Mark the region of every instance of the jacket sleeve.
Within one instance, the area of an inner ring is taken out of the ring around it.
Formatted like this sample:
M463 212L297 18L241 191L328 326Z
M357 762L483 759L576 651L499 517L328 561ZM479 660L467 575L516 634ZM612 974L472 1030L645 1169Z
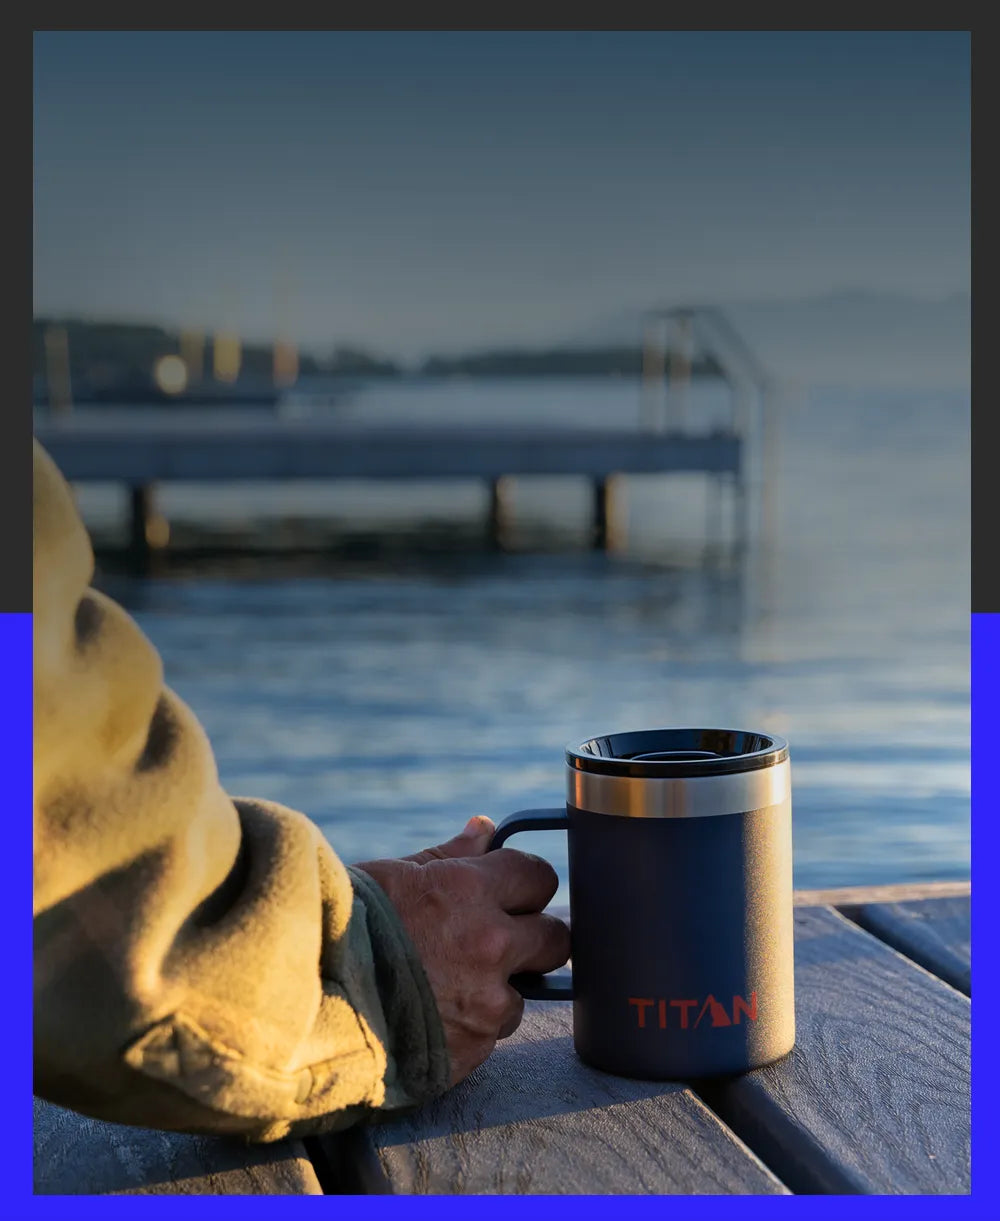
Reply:
M135 623L118 605L92 588L92 550L68 487L46 452L34 441L34 1076L37 1095L101 1119L190 1132L238 1133L260 1141L347 1125L379 1110L411 1107L445 1090L449 1059L438 1013L420 961L390 904L371 877L343 865L307 817L271 802L228 797L220 786L211 748L194 714L163 684L160 657Z

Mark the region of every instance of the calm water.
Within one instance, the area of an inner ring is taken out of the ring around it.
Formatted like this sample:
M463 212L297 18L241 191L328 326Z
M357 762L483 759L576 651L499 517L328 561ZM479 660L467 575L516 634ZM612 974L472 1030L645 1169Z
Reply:
M406 565L357 565L320 577L278 578L263 568L249 579L207 572L152 581L108 582L162 651L170 683L196 709L214 744L223 781L231 792L272 798L309 813L346 861L411 851L455 834L467 816L561 802L563 745L569 740L602 732L671 724L713 724L770 730L788 738L792 749L796 885L813 886L966 877L969 870L969 407L967 394L826 391L786 396L771 486L770 534L745 567L705 564L700 549L709 501L701 477L632 479L626 485L629 552L613 558L580 550L589 489L574 480L517 482L517 520L561 526L570 546L560 554L454 555ZM417 520L474 520L485 504L483 489L469 485L304 485L288 488L168 488L161 503L171 519L242 521L256 513L326 513L339 520L401 530ZM469 418L634 426L638 394L631 383L483 385L372 387L342 411L348 419L378 421ZM97 526L119 507L114 490L84 488L80 500L89 523ZM552 859L565 883L565 846L558 833L514 841ZM706 396L697 409L709 416L719 407Z

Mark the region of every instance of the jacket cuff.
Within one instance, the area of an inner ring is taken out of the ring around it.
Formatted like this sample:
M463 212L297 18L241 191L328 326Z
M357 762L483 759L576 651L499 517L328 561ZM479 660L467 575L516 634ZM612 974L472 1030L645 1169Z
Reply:
M450 1061L443 1027L432 991L421 961L397 913L382 889L369 874L355 867L347 866L355 897L363 906L375 966L377 991L382 1004L388 1038L385 1096L381 1109L397 1109L418 1105L444 1093L450 1082Z

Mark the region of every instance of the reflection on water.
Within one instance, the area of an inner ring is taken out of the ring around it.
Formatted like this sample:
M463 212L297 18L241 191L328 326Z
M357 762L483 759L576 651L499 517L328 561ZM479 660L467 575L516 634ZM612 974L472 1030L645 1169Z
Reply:
M224 783L232 793L275 798L316 818L345 860L407 852L451 836L472 812L499 818L513 809L558 804L563 796L562 747L570 740L606 732L675 724L712 724L776 732L791 743L797 886L963 877L969 870L968 553L968 403L964 397L814 395L783 421L776 538L744 570L679 563L672 543L689 519L694 537L704 518L682 486L653 478L628 481L630 556L474 554L415 557L404 567L389 561L341 562L319 576L197 572L146 582L107 578L107 588L127 604L163 653L169 681L196 710L212 738ZM565 489L524 483L521 510L571 518L581 507ZM550 857L565 878L566 847L558 833L539 833L513 843ZM380 495L387 519L413 512L397 489L368 488L368 513ZM428 489L452 513L449 497L479 493Z

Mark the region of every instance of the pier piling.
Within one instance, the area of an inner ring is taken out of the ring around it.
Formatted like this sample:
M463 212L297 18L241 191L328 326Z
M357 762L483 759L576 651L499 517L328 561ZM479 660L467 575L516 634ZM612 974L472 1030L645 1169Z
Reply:
M150 483L129 485L129 524L128 557L129 567L137 574L146 574L151 570L154 551L164 548L169 540L170 528L166 518L156 510L154 485Z
M620 479L615 473L601 478L594 479L592 485L593 492L592 549L610 552L622 549L624 542L624 533L622 509L622 488Z
M509 539L510 510L512 487L512 479L508 476L493 477L490 483L490 497L487 527L487 545L494 550L505 550Z
M152 484L130 485L129 492L129 543L128 547L130 567L137 572L147 572L150 564L149 524L153 514L153 499Z

